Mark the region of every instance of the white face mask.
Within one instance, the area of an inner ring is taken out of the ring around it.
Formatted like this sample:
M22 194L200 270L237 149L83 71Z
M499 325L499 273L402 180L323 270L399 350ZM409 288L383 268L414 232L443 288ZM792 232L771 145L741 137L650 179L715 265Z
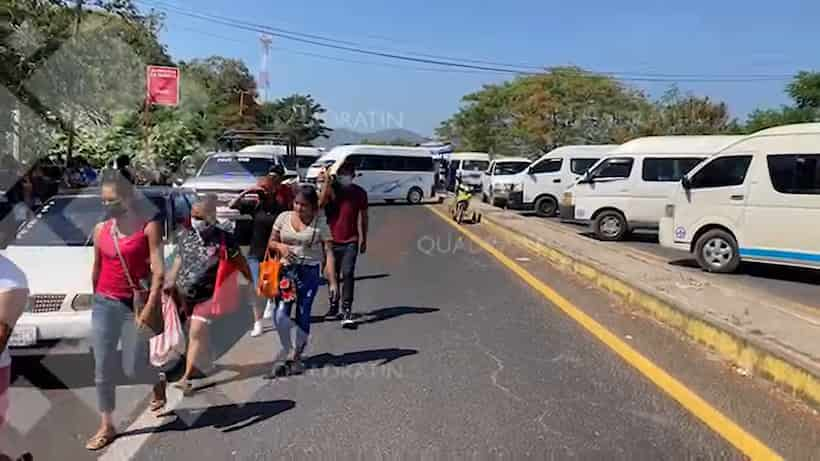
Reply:
M340 185L344 186L348 186L352 184L353 182L353 177L348 175L344 176L338 176L337 178Z
M191 218L191 222L192 228L196 231L201 233L205 231L211 227L211 223L206 220L201 219L197 218Z

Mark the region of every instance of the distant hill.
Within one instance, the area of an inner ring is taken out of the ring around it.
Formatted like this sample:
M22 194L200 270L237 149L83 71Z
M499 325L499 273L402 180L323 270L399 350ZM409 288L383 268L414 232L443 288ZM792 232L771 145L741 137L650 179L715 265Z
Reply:
M329 138L319 138L313 141L314 146L329 148L339 145L360 143L364 140L368 140L372 142L387 143L398 140L402 140L414 144L422 143L430 140L412 131L403 129L391 129L368 133L363 133L343 128L336 128L330 133Z

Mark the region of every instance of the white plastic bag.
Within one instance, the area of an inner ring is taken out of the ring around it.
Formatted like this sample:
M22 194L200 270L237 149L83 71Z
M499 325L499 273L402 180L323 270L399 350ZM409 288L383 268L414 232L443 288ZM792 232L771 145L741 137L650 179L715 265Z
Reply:
M162 368L169 364L175 363L183 357L186 351L186 343L182 326L176 305L170 296L163 296L163 306L164 330L162 334L155 336L150 339L150 361L153 366L158 368Z

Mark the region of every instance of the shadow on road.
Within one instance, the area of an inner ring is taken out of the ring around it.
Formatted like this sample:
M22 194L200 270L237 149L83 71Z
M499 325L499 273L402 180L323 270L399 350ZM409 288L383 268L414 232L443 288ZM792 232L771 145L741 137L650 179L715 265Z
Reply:
M746 262L741 265L737 274L719 274L726 276L746 276L756 278L761 278L813 285L820 285L820 271L810 269L795 267L772 265ZM700 266L695 259L672 260L669 264L674 266L695 269L700 269Z
M213 381L209 381L201 386L194 387L194 391L198 392L223 385L246 380L256 377L260 377L267 373L271 369L272 363L270 361L244 365L217 365L218 371L228 371L236 374L228 378Z
M120 434L118 438L142 434L155 434L167 432L182 432L209 427L221 430L224 434L244 429L269 419L295 407L295 402L291 400L276 400L263 402L251 402L243 405L231 404L195 409L181 409L160 415L161 417L176 416L173 421L154 428L141 429Z
M382 366L406 356L414 355L419 352L414 349L389 348L385 349L380 349L346 353L341 355L337 355L325 353L309 357L304 361L307 368L320 368L326 366L331 366L340 367L379 361L378 365Z
M404 315L419 314L438 312L440 309L435 308L419 307L397 306L395 307L391 307L383 308L368 312L363 314L357 323L360 325L365 325L387 320Z
M390 274L386 273L380 273L382 274L377 274L358 276L354 277L355 281L374 280L386 278L390 277Z

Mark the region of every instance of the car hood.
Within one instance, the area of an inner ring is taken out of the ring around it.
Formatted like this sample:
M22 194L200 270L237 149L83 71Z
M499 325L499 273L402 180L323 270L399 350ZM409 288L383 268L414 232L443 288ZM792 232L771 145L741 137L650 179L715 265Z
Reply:
M59 247L17 246L11 245L1 253L16 264L27 275L30 293L35 294L57 294L92 293L91 273L93 262L93 247Z
M240 192L256 185L259 178L249 175L221 175L217 176L200 176L187 179L182 187L198 190L221 190L228 191L233 190Z

